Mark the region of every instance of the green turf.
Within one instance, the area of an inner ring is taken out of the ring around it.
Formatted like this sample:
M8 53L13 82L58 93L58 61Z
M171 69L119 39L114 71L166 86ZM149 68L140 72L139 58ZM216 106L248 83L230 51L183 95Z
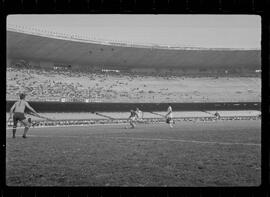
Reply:
M28 139L21 138L23 130L18 130L16 139L11 139L11 130L7 130L6 157L6 180L8 186L256 186L260 185L261 173L260 167L261 163L261 134L260 121L256 120L249 121L229 121L207 122L179 122L172 130L165 124L139 124L136 129L124 129L125 125L105 125L101 126L30 129Z

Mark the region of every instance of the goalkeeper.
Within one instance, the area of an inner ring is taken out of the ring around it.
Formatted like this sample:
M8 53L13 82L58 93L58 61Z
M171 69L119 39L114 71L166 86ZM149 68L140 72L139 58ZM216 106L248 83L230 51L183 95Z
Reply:
M16 130L18 121L20 121L24 126L25 127L24 132L22 137L25 138L31 124L31 120L30 119L26 120L26 118L24 115L25 109L26 107L32 111L33 113L38 115L38 113L29 105L27 101L25 101L25 97L26 95L22 93L22 94L19 95L20 99L16 102L14 104L11 108L10 110L9 121L12 117L13 114L13 138L15 138Z

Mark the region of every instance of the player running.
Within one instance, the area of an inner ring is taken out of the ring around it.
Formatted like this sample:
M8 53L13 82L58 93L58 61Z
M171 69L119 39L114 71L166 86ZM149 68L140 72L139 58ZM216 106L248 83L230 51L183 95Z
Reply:
M217 111L214 115L216 118L216 120L219 120L221 117L219 113Z
M135 111L138 116L138 120L142 120L143 118L143 112L138 108L136 108L136 111Z
M26 138L26 134L29 129L30 125L31 127L30 120L26 120L26 117L24 116L25 110L26 107L32 111L33 113L38 115L38 113L29 105L27 101L25 101L25 97L26 95L22 93L19 97L21 99L14 103L10 110L9 121L12 117L13 114L13 138L15 138L16 130L18 121L20 121L25 127L24 132L22 137L25 138Z
M133 110L130 111L131 113L128 119L132 129L135 128L135 122L138 117L138 114Z
M173 118L172 112L172 108L170 104L168 104L167 114L165 115L166 119L166 124L167 122L170 126L170 128L173 128L173 124L172 126L173 122L172 118Z

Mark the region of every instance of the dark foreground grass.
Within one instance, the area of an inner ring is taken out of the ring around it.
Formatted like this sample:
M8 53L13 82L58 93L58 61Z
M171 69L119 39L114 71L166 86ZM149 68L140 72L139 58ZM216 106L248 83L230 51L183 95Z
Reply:
M208 122L178 122L172 130L165 124L137 125L137 129L124 129L124 125L91 126L85 127L49 128L34 128L29 131L29 136L26 140L21 137L23 131L19 130L15 139L11 139L11 130L7 130L6 157L6 181L8 186L259 186L261 177L261 138L260 121L230 121Z

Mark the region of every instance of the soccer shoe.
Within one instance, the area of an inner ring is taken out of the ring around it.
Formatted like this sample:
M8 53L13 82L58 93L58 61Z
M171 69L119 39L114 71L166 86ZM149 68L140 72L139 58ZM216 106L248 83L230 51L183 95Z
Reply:
M21 137L26 138L28 138L24 135Z

